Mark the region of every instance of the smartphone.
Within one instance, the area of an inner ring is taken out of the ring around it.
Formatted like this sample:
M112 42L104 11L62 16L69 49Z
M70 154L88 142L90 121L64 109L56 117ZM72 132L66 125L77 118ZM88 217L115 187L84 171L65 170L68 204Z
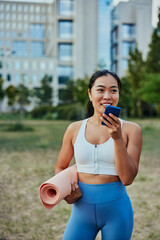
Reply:
M108 114L111 113L117 117L119 116L121 109L120 107L116 107L109 105L107 106L106 107L104 112L106 115L110 115ZM101 124L107 126L102 120ZM110 123L107 119L103 118L106 120Z

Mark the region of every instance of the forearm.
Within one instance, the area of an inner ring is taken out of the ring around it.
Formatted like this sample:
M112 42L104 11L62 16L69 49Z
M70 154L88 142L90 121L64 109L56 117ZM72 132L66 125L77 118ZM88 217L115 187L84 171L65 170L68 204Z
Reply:
M136 175L137 175L137 171L135 166L131 159L130 158L127 152L127 151L123 138L118 139L114 140L115 154L115 160L117 171L121 181L122 181L123 185L130 185L133 181Z
M55 175L64 170L66 168L59 167L55 167Z

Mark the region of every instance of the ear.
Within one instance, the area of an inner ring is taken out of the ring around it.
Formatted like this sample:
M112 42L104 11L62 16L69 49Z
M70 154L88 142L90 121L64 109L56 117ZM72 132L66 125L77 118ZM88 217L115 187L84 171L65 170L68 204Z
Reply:
M92 102L91 92L89 88L88 90L88 95L91 102Z

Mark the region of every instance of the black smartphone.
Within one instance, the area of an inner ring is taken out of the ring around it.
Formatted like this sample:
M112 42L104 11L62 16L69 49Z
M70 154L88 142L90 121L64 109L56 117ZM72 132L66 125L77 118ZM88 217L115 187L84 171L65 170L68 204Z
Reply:
M106 107L104 112L106 115L110 115L108 114L111 113L117 117L119 116L121 109L120 107L117 107L109 105L107 106ZM106 126L106 125L102 120L101 124ZM104 119L110 123L107 119L104 118Z

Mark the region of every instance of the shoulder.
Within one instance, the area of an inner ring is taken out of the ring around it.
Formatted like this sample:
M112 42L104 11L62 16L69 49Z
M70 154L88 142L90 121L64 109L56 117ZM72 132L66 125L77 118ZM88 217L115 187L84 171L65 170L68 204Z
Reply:
M83 121L84 120L78 121L72 123L67 127L65 135L66 133L68 136L68 134L72 136L74 136L77 131L79 131L80 128Z
M73 144L74 144L75 140L77 136L83 121L83 120L75 122L74 122L69 125L66 131L65 135L69 137Z
M76 131L79 130L82 124L83 120L75 122L71 123L68 127L67 130L68 131L71 133Z
M123 120L123 128L125 133L129 136L141 136L142 134L141 127L136 123L128 121Z

